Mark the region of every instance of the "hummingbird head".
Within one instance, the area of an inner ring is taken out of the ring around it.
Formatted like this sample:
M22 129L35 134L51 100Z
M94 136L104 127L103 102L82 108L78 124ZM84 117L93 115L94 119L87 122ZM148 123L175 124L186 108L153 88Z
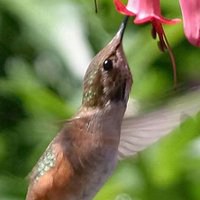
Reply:
M105 47L94 57L87 70L84 79L84 89L83 96L82 105L86 107L103 107L108 104L112 102L122 102L127 103L132 83L132 77L130 71L123 49L122 44L122 40L124 32L127 22L128 18L126 18L121 25L117 33L109 44Z

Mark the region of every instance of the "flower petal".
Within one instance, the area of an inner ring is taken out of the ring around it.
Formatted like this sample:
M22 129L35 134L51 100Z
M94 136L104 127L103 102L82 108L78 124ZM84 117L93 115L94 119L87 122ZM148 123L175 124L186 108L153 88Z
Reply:
M145 16L137 15L134 21L135 24L140 24L144 23L151 22L154 20L156 20L163 24L173 25L177 23L181 22L181 19L177 18L172 19L168 19L161 16L155 15L151 15Z
M168 24L175 24L181 21L179 20L181 19L172 19L172 20L165 18L161 15L160 0L129 0L126 8L130 11L136 14L136 19L135 17L134 23L139 24L150 22L154 21L152 20L157 20L161 23Z
M127 9L125 5L120 1L122 0L114 0L114 3L117 11L125 15L134 16L135 16L135 13L132 12Z
M186 36L190 43L196 46L200 47L200 1L198 0L179 0L182 12L184 25L184 31Z

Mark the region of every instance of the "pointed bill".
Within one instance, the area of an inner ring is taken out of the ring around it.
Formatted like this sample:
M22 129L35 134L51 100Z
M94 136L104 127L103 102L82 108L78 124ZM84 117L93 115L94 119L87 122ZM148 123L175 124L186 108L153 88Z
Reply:
M112 44L113 48L115 48L119 47L122 43L123 38L125 30L126 29L129 17L130 16L125 16L125 17L119 28L119 29L116 34L113 38L109 44Z
M118 38L119 36L120 41L122 41L124 33L125 30L128 22L129 17L127 15L124 20L121 24L119 29L116 35Z

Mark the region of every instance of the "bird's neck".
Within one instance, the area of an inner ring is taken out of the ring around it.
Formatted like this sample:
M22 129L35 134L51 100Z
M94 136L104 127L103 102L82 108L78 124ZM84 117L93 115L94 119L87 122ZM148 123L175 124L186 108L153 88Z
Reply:
M120 133L121 125L124 114L126 108L126 104L123 102L112 102L103 107L86 107L82 106L78 113L76 114L75 118L79 119L84 118L88 118L88 120L90 124L90 129L95 129L102 130L103 134L104 132L108 132L111 134L116 134L116 131L119 135Z

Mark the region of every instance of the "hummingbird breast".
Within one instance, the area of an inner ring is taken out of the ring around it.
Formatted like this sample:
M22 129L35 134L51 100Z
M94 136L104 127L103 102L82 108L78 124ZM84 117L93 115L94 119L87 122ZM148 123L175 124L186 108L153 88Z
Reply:
M84 117L74 121L70 131L72 133L73 149L64 149L66 157L70 162L72 166L74 173L73 178L71 178L71 183L76 189L76 195L72 194L69 199L74 199L88 200L92 199L107 179L112 173L116 165L117 161L117 153L119 141L120 131L120 125L119 123L115 126L113 122L113 118L107 113L105 119L104 114L98 112L91 117ZM77 199L77 192L79 196ZM69 139L65 140L69 142Z
M84 182L84 186L83 186L80 199L84 200L88 200L92 199L102 186L105 182L111 175L116 165L117 161L116 151L111 150L110 152L109 152L108 148L107 150L103 150L96 156L99 158L95 158L90 161L90 166L89 168L84 170L84 175L81 177Z
M96 110L89 113L80 113L77 117L66 123L65 127L60 132L54 139L34 168L31 176L31 180L26 200L88 200L92 199L107 179L112 173L116 165L117 159L117 154L120 135L121 118L118 112L122 112L124 108L120 111L120 107L116 105L119 109L115 112L111 111L109 104L106 110Z

